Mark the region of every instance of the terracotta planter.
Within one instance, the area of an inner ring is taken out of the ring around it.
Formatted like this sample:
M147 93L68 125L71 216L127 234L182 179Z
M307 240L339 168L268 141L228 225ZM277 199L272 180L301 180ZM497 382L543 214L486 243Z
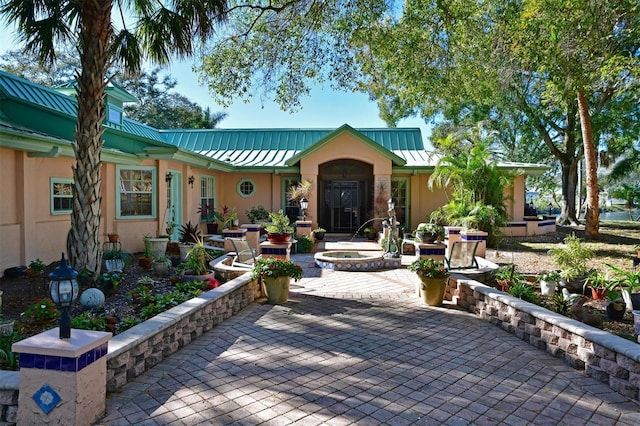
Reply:
M607 291L606 289L602 288L591 288L591 291L592 299L596 300L603 299L605 298Z
M287 276L273 278L269 277L262 278L262 288L270 304L279 304L286 303L288 299L290 282L291 278Z
M119 234L108 234L108 241L111 243L115 243L119 241Z
M421 283L420 293L424 303L429 306L440 306L443 300L447 282L448 280L448 276L443 278L434 278L420 277L422 284Z
M268 241L272 243L286 243L290 241L291 239L291 234L278 234L268 233L267 236Z
M138 262L139 264L143 269L147 270L151 269L151 265L153 261L154 258L152 257L138 257Z

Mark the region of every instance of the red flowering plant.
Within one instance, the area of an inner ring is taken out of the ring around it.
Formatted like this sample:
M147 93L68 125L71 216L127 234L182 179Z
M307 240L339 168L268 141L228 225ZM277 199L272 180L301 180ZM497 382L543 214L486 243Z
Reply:
M261 257L256 260L252 271L251 278L255 280L260 278L267 277L274 278L286 276L290 277L297 281L302 278L303 272L302 268L292 261L273 257Z
M34 303L28 306L23 316L23 319L29 321L42 323L52 321L58 318L59 312L51 299L47 298L38 298Z

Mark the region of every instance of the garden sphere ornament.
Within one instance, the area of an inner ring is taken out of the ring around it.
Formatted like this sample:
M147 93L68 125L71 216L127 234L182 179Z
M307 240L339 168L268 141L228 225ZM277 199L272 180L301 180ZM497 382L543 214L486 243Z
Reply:
M78 272L71 267L67 265L63 252L62 257L59 265L49 275L50 281L50 285L49 289L51 298L61 312L59 323L60 339L70 339L71 329L71 318L69 312L71 306L78 296L79 290L79 286L77 280Z

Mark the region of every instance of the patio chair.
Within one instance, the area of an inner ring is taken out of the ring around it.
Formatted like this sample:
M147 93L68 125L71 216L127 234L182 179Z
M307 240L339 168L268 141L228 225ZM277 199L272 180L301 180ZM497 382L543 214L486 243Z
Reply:
M233 261L232 266L247 268L253 268L256 258L256 251L251 246L247 240L240 239L236 238L228 238L231 242L235 252L235 256Z
M444 257L447 265L447 269L451 270L458 269L464 269L479 268L478 262L475 256L479 241L455 241L452 246L448 257Z

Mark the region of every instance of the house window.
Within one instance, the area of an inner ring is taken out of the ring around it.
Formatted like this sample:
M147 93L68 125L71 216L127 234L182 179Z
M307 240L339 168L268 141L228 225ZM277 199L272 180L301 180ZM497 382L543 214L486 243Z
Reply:
M110 103L107 107L107 120L109 124L112 124L121 125L122 123L123 110L111 104Z
M405 227L409 223L408 218L408 178L392 178L391 183L391 196L395 204L396 217L401 227Z
M155 186L156 176L156 170L152 167L135 167L117 166L117 174L119 193L116 200L118 215L119 218L127 218L156 217L156 190Z
M207 206L207 209L201 209L200 217L200 221L206 221L208 211L209 207L215 209L215 177L211 176L200 176L200 206Z
M246 198L250 197L254 194L255 190L255 185L252 180L248 179L243 179L238 183L237 187L237 191L241 196Z
M51 215L64 214L70 214L72 211L73 183L73 179L51 178L50 182L51 182Z
M283 181L283 199L282 203L285 214L289 218L291 222L294 222L301 213L299 205L295 200L290 200L288 197L288 193L291 187L293 187L299 184L301 179L298 177L284 177L282 183Z

